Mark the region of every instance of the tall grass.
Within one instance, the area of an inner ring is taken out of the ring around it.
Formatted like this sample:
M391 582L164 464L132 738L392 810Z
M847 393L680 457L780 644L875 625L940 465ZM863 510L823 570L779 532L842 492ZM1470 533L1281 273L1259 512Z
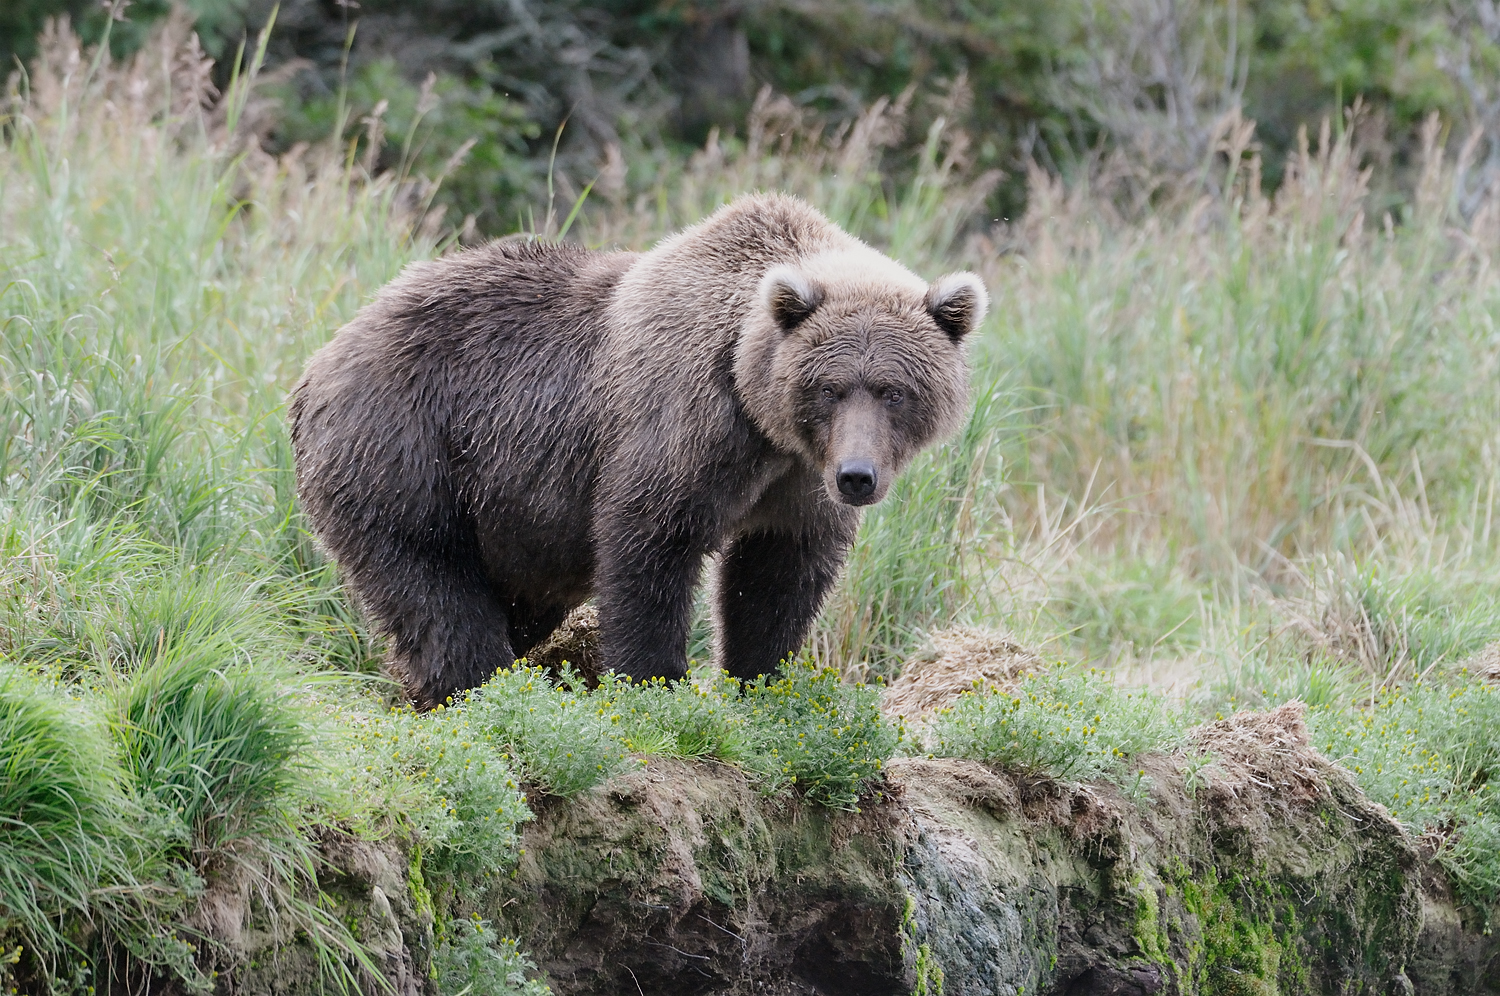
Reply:
M1310 580L1332 556L1366 567L1483 576L1497 560L1500 478L1500 361L1491 318L1500 289L1491 258L1500 212L1493 204L1466 219L1456 211L1456 178L1463 165L1445 158L1436 121L1427 127L1419 186L1396 215L1371 217L1370 175L1352 127L1305 136L1276 194L1264 193L1244 121L1226 121L1224 142L1204 166L1223 175L1217 199L1163 190L1161 210L1122 208L1143 178L1102 171L1090 182L1065 183L1034 169L1025 217L975 225L990 180L966 169L967 137L948 126L939 107L921 109L929 140L915 168L891 173L885 151L919 114L903 102L876 104L851 128L829 135L803 120L791 103L762 94L740 140L715 137L682 169L663 168L654 190L590 205L578 227L588 242L644 247L661 232L696 219L740 190L775 186L805 195L846 227L929 275L964 264L984 272L995 300L991 319L972 347L976 404L966 431L913 466L886 503L869 512L844 582L825 613L813 646L848 670L890 674L927 631L959 620L1000 620L1101 662L1198 651L1216 613L1325 596Z
M235 955L195 912L203 889L250 887L257 912L307 936L334 986L348 989L374 965L346 927L320 906L307 823L358 813L318 772L317 723L299 667L361 668L373 654L330 571L298 523L280 405L307 355L378 285L439 245L423 214L423 185L373 177L337 149L311 150L276 161L259 152L250 127L262 112L251 85L263 49L246 52L226 93L216 94L184 20L176 19L128 64L111 64L104 48L86 53L64 28L50 30L22 90L8 94L0 129L0 661L3 676L6 818L0 930L26 952L6 978L42 991L143 984L155 974L198 990Z
M409 183L365 177L359 166L323 152L276 160L259 153L252 138L234 130L256 107L245 75L216 103L202 74L184 59L183 24L177 22L126 67L80 52L75 38L56 32L47 36L27 94L12 97L0 159L0 268L6 331L0 365L6 393L0 420L7 496L49 500L68 517L108 522L125 519L146 538L196 562L234 552L284 574L307 568L309 554L291 525L291 494L281 409L286 389L306 358L373 288L436 248Z
M1009 471L1008 511L1020 545L1047 537L1049 514L1085 525L1058 547L1052 564L1101 565L1113 576L1149 569L1161 598L1182 598L1176 578L1222 613L1256 602L1287 623L1284 599L1329 601L1342 597L1316 582L1338 558L1364 572L1486 576L1496 564L1495 502L1500 470L1500 360L1492 323L1500 287L1492 262L1497 214L1493 204L1467 223L1455 212L1454 168L1444 160L1434 123L1428 130L1422 182L1399 217L1366 218L1368 173L1348 131L1304 142L1275 197L1260 192L1254 159L1236 166L1227 198L1127 223L1112 215L1108 199L1037 177L1027 215L1012 234L1027 249L992 270L998 298L983 369L1031 400L1002 449ZM1066 621L1080 598L1065 583L1055 588ZM1107 655L1124 634L1104 632L1089 650ZM1181 611L1166 613L1154 638L1183 620ZM1498 634L1493 624L1469 639L1469 650ZM1387 669L1401 656L1394 648L1380 655Z

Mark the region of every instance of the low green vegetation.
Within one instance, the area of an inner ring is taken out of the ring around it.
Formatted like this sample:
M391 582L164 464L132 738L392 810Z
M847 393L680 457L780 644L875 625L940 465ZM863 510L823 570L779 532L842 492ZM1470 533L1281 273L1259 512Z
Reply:
M846 684L835 669L810 663L786 665L776 677L762 677L744 690L750 722L762 731L763 767L775 782L782 779L799 786L810 798L829 806L853 808L897 747L900 732L879 713L877 692L868 686Z
M477 917L455 919L448 926L450 936L442 941L434 958L442 996L456 996L473 993L488 996L545 996L552 991L546 984L532 978L536 967L517 950L514 940L496 937L488 922Z
M560 797L573 796L634 765L627 747L611 728L603 709L596 706L583 688L576 692L553 683L544 669L519 665L504 669L453 707L453 720L498 746L517 765L519 772L541 792Z
M1202 930L1201 947L1193 952L1194 957L1183 980L1188 991L1233 994L1253 994L1303 991L1307 987L1295 942L1286 944L1287 935L1295 935L1296 914L1285 901L1262 901L1252 914L1235 901L1235 892L1254 886L1234 876L1224 881L1212 867L1200 876L1183 876L1176 884L1181 890L1185 908L1196 917Z
M1061 667L1024 678L1014 690L993 689L965 695L936 718L931 735L934 753L943 756L974 758L1024 771L1074 781L1109 779L1139 789L1143 772L1131 770L1129 761L1147 752L1169 752L1183 747L1192 719L1167 699L1146 689L1122 690L1098 672Z
M649 198L583 201L571 237L638 249L747 188L796 191L925 275L965 265L982 272L996 299L974 348L975 408L958 438L924 456L871 513L803 660L744 688L706 666L679 684L558 681L523 663L502 668L486 686L428 715L394 707L373 640L301 521L281 406L310 353L406 264L453 248L454 233L391 128L385 147L302 146L273 158L248 136L256 50L214 103L178 38L162 34L141 63L115 64L62 38L0 119L0 980L81 994L113 970L202 990L236 955L195 916L213 890L248 890L251 919L283 918L316 950L329 988L356 989L371 955L320 896L312 840L334 833L394 844L410 860L418 904L436 916L443 992L537 992L522 954L483 923L450 918L470 890L511 871L531 807L578 795L662 757L735 764L762 791L850 809L879 790L885 761L903 751L970 757L1057 779L1108 779L1143 798L1140 754L1181 748L1193 722L1298 698L1308 703L1317 748L1343 765L1415 835L1426 835L1464 899L1481 910L1499 897L1496 691L1460 664L1499 638L1500 359L1494 205L1468 215L1458 208L1459 177L1431 142L1422 181L1386 217L1368 192L1350 130L1307 142L1275 196L1261 191L1248 147L1224 159L1224 194L1125 220L1108 197L1034 173L1027 215L990 227L972 224L991 182L965 157L972 136L893 104L866 108L853 129L828 132L773 96L758 104L744 135L657 165ZM919 734L881 719L874 678L893 678L935 630L958 624L1005 627L1067 661L1008 690L966 696ZM879 166L913 122L924 138L895 181Z
M1500 896L1500 687L1468 680L1462 675L1450 680L1418 681L1399 688L1381 689L1372 703L1354 710L1319 709L1310 716L1316 747L1354 772L1363 789L1415 835L1430 835L1440 861L1458 892L1478 910L1488 910Z
M785 663L778 673L744 685L712 667L698 668L689 679L671 685L660 679L639 683L608 674L591 693L576 678L554 683L543 669L518 662L457 702L452 711L452 720L502 748L529 783L542 793L565 797L584 791L623 771L639 766L641 756L719 760L740 766L768 794L795 786L807 797L825 805L854 809L897 747L902 731L882 716L874 687L847 684L837 670L802 661Z

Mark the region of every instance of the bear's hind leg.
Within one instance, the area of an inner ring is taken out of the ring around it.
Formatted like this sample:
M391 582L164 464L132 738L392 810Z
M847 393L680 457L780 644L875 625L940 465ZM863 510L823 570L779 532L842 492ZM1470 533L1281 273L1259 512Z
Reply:
M471 558L447 557L432 551L419 552L410 546L382 556L379 570L349 572L361 602L390 640L390 662L418 709L429 709L444 703L454 694L480 685L499 668L514 661L508 618L483 567ZM376 579L372 584L361 584L362 574Z

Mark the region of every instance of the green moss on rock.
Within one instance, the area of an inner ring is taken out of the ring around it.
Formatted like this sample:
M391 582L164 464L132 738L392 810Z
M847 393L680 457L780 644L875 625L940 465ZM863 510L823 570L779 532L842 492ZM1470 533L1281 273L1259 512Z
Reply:
M883 796L857 812L834 811L788 797L766 798L731 765L660 760L571 799L538 800L514 874L490 880L478 891L436 881L415 850L391 865L406 877L394 915L405 942L391 964L409 965L403 996L431 987L432 922L476 916L517 941L559 996L629 992L803 996L1026 993L1030 996L1113 992L1243 996L1415 991L1446 996L1482 992L1500 957L1492 940L1439 913L1454 907L1423 883L1435 881L1410 840L1347 782L1329 781L1324 795L1209 781L1188 796L1170 758L1148 760L1153 796L1134 801L1109 785L1070 786L957 760L901 760L891 764ZM371 879L345 873L335 893L351 915L384 924ZM258 962L284 968L244 991L300 992L279 952ZM1440 954L1423 954L1434 923Z

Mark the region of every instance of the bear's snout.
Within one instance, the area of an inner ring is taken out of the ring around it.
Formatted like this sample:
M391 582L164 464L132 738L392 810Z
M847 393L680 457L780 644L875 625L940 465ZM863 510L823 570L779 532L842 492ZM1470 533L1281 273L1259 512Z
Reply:
M839 466L836 477L837 488L848 504L864 504L871 500L877 489L878 473L873 461L867 458L859 458L843 461Z
M877 503L885 496L900 462L893 450L892 420L882 400L863 387L850 388L832 408L826 446L822 454L824 480L828 495L834 501L849 506L865 506Z

